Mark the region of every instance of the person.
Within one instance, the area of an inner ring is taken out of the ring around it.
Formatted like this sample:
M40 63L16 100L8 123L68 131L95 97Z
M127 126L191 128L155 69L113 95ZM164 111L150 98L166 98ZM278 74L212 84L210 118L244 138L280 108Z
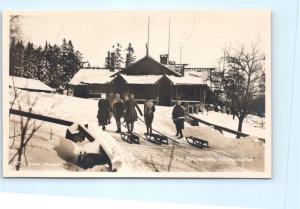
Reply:
M124 117L128 131L128 133L132 133L134 128L134 122L137 121L137 114L136 109L138 110L141 116L143 116L141 109L139 107L134 99L134 95L132 94L128 95L130 96L126 95L125 96L125 112Z
M112 113L113 108L114 98L114 94L113 93L109 93L107 99L108 102L110 106L109 119L108 124L112 123L111 122L111 119L113 115L113 111Z
M183 138L183 134L182 131L184 128L184 119L185 113L184 109L181 105L181 103L180 101L176 101L176 104L172 112L172 118L175 124L176 128L176 136L178 136L178 140L179 139Z
M147 132L147 134L151 134L152 132L152 124L154 116L155 108L155 106L151 99L149 99L145 101L144 106L144 118L146 126Z
M99 126L103 126L102 127L103 132L106 128L105 126L109 123L109 121L111 109L110 105L108 101L105 96L105 95L100 96L100 98L98 104L98 115L97 113L98 122Z
M120 97L120 94L116 93L118 94L115 94L115 98L113 104L113 114L115 118L117 126L117 130L116 133L121 133L121 119L124 115L125 106L123 101Z

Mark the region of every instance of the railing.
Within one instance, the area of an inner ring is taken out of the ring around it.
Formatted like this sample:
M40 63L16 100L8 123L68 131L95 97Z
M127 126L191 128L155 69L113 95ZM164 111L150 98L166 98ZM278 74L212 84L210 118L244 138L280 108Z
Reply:
M188 113L186 117L186 118L190 124L194 125L192 126L197 126L199 122L200 123L212 127L217 130L221 133L226 132L236 135L238 137L246 137L251 135L245 133L234 130L218 125L208 122L191 115L189 114L194 114L194 113L198 114L199 110L200 112L201 105L191 105L193 106L188 106ZM265 143L265 139L263 138L257 138L261 141Z
M9 112L11 114L12 114L25 117L31 118L48 122L62 125L66 126L70 126L74 123L73 122L61 119L51 117L38 114L30 112L27 112L19 110L14 109L10 109Z
M11 115L12 114L20 116L48 122L66 126L71 127L69 126L75 125L74 122L70 121L42 115L30 112L27 112L19 110L14 109L10 109L9 111ZM87 128L87 125L78 124L76 133L73 133L68 129L65 137L75 142L83 141L86 137L90 142L94 142L97 138L97 136ZM99 149L100 149L100 153L102 153L107 161L106 163L108 164L112 171L116 171L117 168L119 168L120 162L122 157L116 156L114 156L119 154L115 152L115 151L108 146L107 147L103 141L104 140L99 139L101 142Z

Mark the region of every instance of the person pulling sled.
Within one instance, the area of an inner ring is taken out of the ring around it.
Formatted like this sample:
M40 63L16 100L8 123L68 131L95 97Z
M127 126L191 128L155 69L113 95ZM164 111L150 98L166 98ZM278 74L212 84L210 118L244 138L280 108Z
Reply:
M184 124L185 112L183 106L182 106L180 101L176 101L176 104L172 112L172 118L174 123L176 127L176 135L178 138L179 139L183 138L183 134L182 130L184 129Z

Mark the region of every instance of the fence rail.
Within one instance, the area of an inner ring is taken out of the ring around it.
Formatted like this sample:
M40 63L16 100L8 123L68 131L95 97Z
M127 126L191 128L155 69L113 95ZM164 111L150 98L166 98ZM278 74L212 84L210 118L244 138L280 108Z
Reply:
M74 123L74 122L66 120L56 118L43 115L30 112L26 112L21 110L11 109L9 111L10 115L11 114L34 119L48 122L66 126L71 127ZM108 146L107 146L103 140L99 139L101 142L100 147L102 155L103 153L107 158L107 162L110 167L112 171L115 170L120 167L122 159L118 156L118 153L117 153ZM90 142L94 142L98 136L97 136L92 132L88 129L86 125L78 124L78 128L79 134L84 140L85 136ZM74 141L70 135L67 130L66 137L67 138L75 142L77 141L75 139Z
M70 126L74 123L73 122L65 120L52 117L46 116L43 115L30 112L26 112L21 110L11 109L10 108L9 113L12 114L25 117L31 118L48 122L62 125L66 126Z
M250 135L242 132L237 131L221 126L205 121L189 114L187 116L190 120L191 121L196 121L197 123L201 123L208 126L212 127L222 133L225 132L226 132L236 135L238 137L246 137ZM263 138L257 138L261 141L265 143L265 139ZM191 122L194 124L195 124L195 122Z

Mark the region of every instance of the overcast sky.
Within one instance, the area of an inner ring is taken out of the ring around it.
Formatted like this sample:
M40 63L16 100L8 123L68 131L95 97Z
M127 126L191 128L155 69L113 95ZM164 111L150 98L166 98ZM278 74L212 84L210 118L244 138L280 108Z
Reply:
M88 61L94 66L103 66L106 52L112 48L110 47L118 42L125 48L130 41L133 45L137 59L141 58L146 55L147 29L147 20L150 15L150 50L149 54L154 58L158 60L160 54L167 53L168 45L168 26L169 18L171 18L171 36L170 59L179 63L180 51L180 45L182 48L182 62L188 64L192 67L209 67L216 66L218 58L222 55L222 47L230 45L234 47L242 45L249 46L254 43L258 43L259 48L264 52L270 45L270 19L268 13L262 12L247 12L242 12L101 12L69 13L48 13L24 14L21 20L23 37L38 45L44 45L46 40L52 43L61 44L63 38L71 39L76 49L83 53L84 60Z

